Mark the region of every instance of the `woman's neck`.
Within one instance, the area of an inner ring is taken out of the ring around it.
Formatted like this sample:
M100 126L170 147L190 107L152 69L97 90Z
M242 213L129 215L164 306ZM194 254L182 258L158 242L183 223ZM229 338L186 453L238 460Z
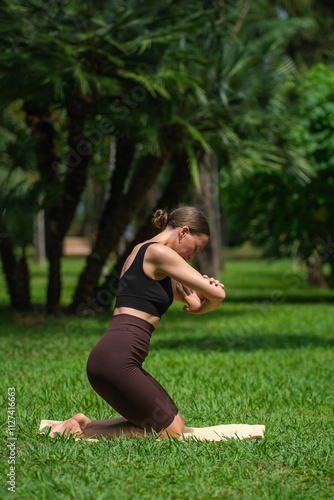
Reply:
M172 229L166 228L166 229L154 237L153 236L152 241L155 241L170 248L174 249L178 236L177 229Z

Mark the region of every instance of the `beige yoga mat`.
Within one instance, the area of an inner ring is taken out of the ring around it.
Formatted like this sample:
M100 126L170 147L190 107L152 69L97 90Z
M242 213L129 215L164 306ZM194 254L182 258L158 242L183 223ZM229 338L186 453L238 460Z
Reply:
M197 440L220 441L225 441L228 439L263 439L264 437L265 425L231 424L226 425L225 424L207 427L185 427L184 431L182 434L181 439L193 438ZM39 431L42 431L45 427L49 427L58 422L53 420L41 420ZM87 441L98 441L98 438L88 438Z

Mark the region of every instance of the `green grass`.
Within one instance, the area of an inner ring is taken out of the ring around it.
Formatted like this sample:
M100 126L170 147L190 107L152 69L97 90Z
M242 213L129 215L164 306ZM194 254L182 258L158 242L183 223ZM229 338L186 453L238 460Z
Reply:
M3 309L1 315L2 389L1 393L2 439L2 498L75 499L226 499L309 499L334 498L334 360L333 291L309 291L303 271L287 260L273 263L255 260L227 261L221 277L227 288L227 299L216 312L201 316L185 315L181 305L173 305L153 335L150 354L144 367L163 384L177 403L188 425L203 426L225 423L266 424L265 439L259 442L242 441L212 442L116 438L95 443L54 440L38 434L38 423L43 418L64 419L80 410L95 419L117 416L90 388L85 371L87 356L109 323L110 317L50 319L38 314L12 314ZM9 471L7 440L7 387L16 388L16 493L7 492L6 475ZM83 261L67 259L64 263L64 304L69 301ZM46 287L45 269L32 268L34 302L42 302ZM1 283L1 303L4 307L9 302Z

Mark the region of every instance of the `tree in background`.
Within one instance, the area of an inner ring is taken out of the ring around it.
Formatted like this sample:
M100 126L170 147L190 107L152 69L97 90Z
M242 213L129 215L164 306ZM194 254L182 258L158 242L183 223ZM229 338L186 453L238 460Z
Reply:
M30 306L30 279L27 258L27 249L33 242L33 217L39 203L38 201L40 186L33 167L34 163L33 144L26 125L23 119L24 114L21 110L21 103L16 102L2 110L2 121L0 139L0 160L2 167L0 175L0 199L1 203L0 222L0 253L12 307L18 310L27 310Z
M221 265L220 247L221 237L219 229L220 215L218 193L218 171L229 172L240 179L252 172L260 170L288 170L293 176L310 169L301 152L295 152L292 144L287 140L289 124L286 119L288 101L286 97L286 81L294 81L296 77L296 68L292 60L286 55L286 50L291 40L312 27L312 21L302 18L291 17L287 18L282 15L275 2L254 2L250 1L243 4L236 2L227 6L221 2L216 10L216 20L215 27L202 32L197 44L192 47L207 60L207 64L200 67L192 65L192 73L201 77L201 87L205 89L206 107L194 107L190 123L202 133L210 149L201 152L202 159L199 163L200 189L196 194L194 200L204 209L213 228L218 226L204 250L198 257L197 263L204 273L218 275ZM283 7L290 2L281 2ZM309 4L305 1L297 4Z
M169 184L172 160L180 169L189 168L194 182L199 187L199 171L206 165L216 164L217 168L241 177L247 172L263 169L289 169L299 175L307 166L300 155L291 150L283 118L287 104L282 84L293 72L293 64L284 52L287 41L309 27L308 21L280 16L270 2L218 2L213 5L208 1L182 3L166 0L148 7L142 2L80 1L71 0L53 5L37 0L32 3L20 2L2 2L0 39L4 47L0 60L2 100L22 99L25 118L35 142L36 168L41 181L47 224L47 252L50 265L47 306L48 312L56 312L60 301L62 243L85 191L89 175L104 155L110 177L93 251L79 280L71 308L75 310L96 293L102 268L110 252L117 249L119 239L145 203L150 187L162 182L162 199L172 203ZM114 164L109 159L114 148Z
M68 230L85 187L89 168L94 150L99 145L96 133L103 139L111 134L120 139L119 149L127 152L132 150L131 144L140 140L132 137L135 128L125 121L134 100L138 104L149 93L155 96L160 92L167 97L167 92L155 83L155 67L161 56L161 51L149 48L155 44L162 47L179 35L173 33L173 27L164 26L163 21L166 16L161 6L162 16L155 18L156 11L144 15L145 9L139 4L119 3L105 1L96 3L71 1L51 6L41 0L27 4L23 2L3 2L1 7L2 21L0 37L4 48L0 58L2 100L22 98L27 123L35 140L36 166L44 185L46 209L47 240L46 244L49 263L49 274L47 308L48 312L55 312L59 304L61 285L60 267L63 239ZM65 158L56 155L54 112L61 109L65 110L66 117L64 127L67 148ZM162 142L166 139L167 143L162 145L162 159L169 151L171 132L161 125ZM150 167L154 161L153 156L146 147L148 177L152 175ZM143 109L136 125L140 128L148 116ZM97 127L92 130L88 127L93 121ZM151 57L147 59L145 51L150 51ZM134 206L135 197L128 196ZM145 155L141 163L145 167ZM143 132L136 130L137 135Z
M116 155L116 168L111 179L111 192L99 225L98 238L79 281L71 308L75 310L84 310L88 301L97 295L98 281L104 264L110 252L116 248L117 242L140 205L144 201L145 189L153 185L161 168L167 166L171 153L178 148L183 148L187 154L194 181L199 190L194 199L207 213L209 219L214 227L212 195L215 182L212 177L212 163L209 158L217 155L214 164L223 163L219 168L230 168L241 176L245 171L256 170L261 166L279 169L281 165L296 173L305 167L304 161L287 162L276 142L282 139L284 100L281 88L293 69L292 62L284 57L284 48L290 37L306 27L308 23L281 20L279 25L269 26L254 25L254 13L252 28L247 28L247 44L235 37L241 31L244 18L243 11L234 6L226 10L223 17L213 9L203 15L200 30L185 31L180 42L170 45L161 55L161 60L156 69L156 77L161 85L168 77L169 85L165 87L171 98L158 101L150 96L145 102L145 110L149 119L147 126L143 129L154 150L161 151L161 144L167 145L168 156L145 158L145 164L150 166L145 175L140 163L135 169L133 185L119 197L120 186L126 186L126 165L119 170L117 166L123 161L130 168L134 149L129 144ZM213 249L208 247L210 254L204 257L203 272L219 273L220 240L212 236ZM167 131L176 130L169 139L158 137L162 122ZM131 118L134 123L142 117L132 113ZM152 109L159 110L158 120ZM275 142L272 138L274 129L276 133ZM285 149L290 154L288 142ZM261 42L258 34L261 27ZM272 135L268 141L269 130ZM287 28L282 31L282 24Z
M311 164L313 172L309 178L301 176L299 180L288 175L282 176L275 173L256 173L242 183L232 183L227 179L222 184L222 190L227 201L230 217L230 234L236 244L248 239L265 248L265 255L274 257L291 256L298 257L306 266L310 285L319 287L334 286L334 227L332 214L334 209L334 71L322 64L317 64L311 68L300 86L292 89L291 101L297 103L294 112L300 119L291 130L290 138L296 149L302 149Z
M283 15L288 16L302 16L312 20L312 25L309 30L305 30L296 38L290 39L288 47L288 53L294 59L301 70L305 71L312 65L319 62L331 63L333 59L334 25L334 3L330 0L311 0L303 2L295 2L287 1L283 3L284 9Z

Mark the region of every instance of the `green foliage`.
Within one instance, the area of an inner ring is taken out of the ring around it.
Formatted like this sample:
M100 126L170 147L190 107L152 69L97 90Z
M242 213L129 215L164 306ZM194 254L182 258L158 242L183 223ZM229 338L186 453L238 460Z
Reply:
M106 1L96 3L92 5L90 1L80 2L72 0L54 5L54 9L40 0L32 2L7 3L2 9L1 37L5 47L0 58L0 66L3 73L1 88L6 90L7 95L17 96L20 87L26 100L39 101L41 107L48 106L53 102L69 103L75 94L88 99L94 99L96 105L98 100L104 97L118 96L128 87L127 80L141 84L153 94L159 93L166 96L166 90L155 83L150 71L154 74L154 65L158 63L164 50L163 46L179 40L181 35L179 25L171 29L171 18L164 24L167 19L162 7L147 11L146 7L137 3ZM23 75L20 81L14 80L17 74ZM188 20L188 30L193 24ZM138 73L138 64L142 67ZM23 86L25 82L30 85Z
M165 152L166 128L178 124L179 133L174 142L186 152L194 184L199 186L198 164L204 152L217 155L220 168L239 179L261 170L280 171L302 178L310 174L304 149L295 147L297 141L289 131L291 122L287 123L287 82L294 84L296 68L286 49L293 40L313 28L313 22L301 16L300 7L310 3L305 0L296 2L296 11L289 10L289 2L250 2L233 1L213 4L207 1L178 2L165 0L148 5L144 2L118 0L45 2L41 0L22 1L2 2L0 8L0 39L3 49L0 54L0 101L7 102L19 99L32 116L30 124L37 142L41 138L34 124L42 117L53 121L57 134L54 142L38 157L40 171L41 156L47 156L52 164L42 167L54 174L48 190L40 183L45 205L55 218L61 200L80 200L73 192L62 192L67 174L77 175L69 158L89 159L88 187L82 198L86 206L92 207L94 227L98 226L97 215L103 213L102 201L106 198L103 185L110 172L110 138L128 137L136 144L133 164L124 185L127 189L140 162L147 155L161 156ZM91 192L99 194L99 202L93 203ZM9 168L13 156L9 150L6 159ZM26 115L21 112L21 126L25 127ZM32 203L30 214L40 206ZM66 221L63 232L67 231L71 221ZM72 206L63 213L75 213ZM76 185L83 188L84 180ZM16 155L21 146L13 150Z
M3 73L2 89L9 97L21 92L25 99L35 101L42 107L55 103L68 106L75 95L79 95L96 109L111 116L116 130L141 130L141 138L154 138L147 144L155 151L160 151L159 138L153 133L162 123L175 122L189 123L185 128L188 141L206 149L210 143L218 154L222 151L223 163L228 152L231 168L242 171L254 170L264 160L275 168L282 160L277 151L268 151L269 142L262 131L272 130L279 117L273 106L274 100L282 112L284 101L280 94L281 85L293 70L291 62L284 57L284 50L290 39L309 27L307 20L295 18L281 19L274 10L266 11L266 3L251 5L247 19L241 26L236 37L233 31L242 17L242 7L239 2L233 2L221 13L206 2L194 2L187 5L166 1L149 9L142 3L104 1L97 3L69 1L49 9L42 1L9 3L3 8L4 24L1 31L6 49L0 57L0 67ZM129 98L135 83L145 90L145 105L137 107ZM194 158L191 154L191 165L194 166ZM18 73L23 77L18 81L16 77ZM132 120L124 120L130 113ZM193 151L188 143L187 151ZM10 24L11 32L5 27Z
M192 499L232 498L302 498L306 500L331 497L333 485L333 350L332 303L313 303L308 295L305 274L292 267L291 261L269 263L263 260L227 261L222 279L228 290L227 299L216 312L201 316L186 315L176 303L153 334L150 354L144 367L156 377L174 398L189 425L202 426L224 423L266 424L265 440L258 442L243 441L209 442L121 438L101 439L99 443L79 442L64 439L54 440L38 434L38 425L42 418L62 419L81 410L91 418L111 418L117 415L89 386L85 371L87 356L107 327L110 317L99 316L92 320L74 318L50 319L38 314L12 315L2 312L1 344L4 390L1 397L1 414L5 432L7 427L7 387L16 387L16 498L151 499L187 498ZM66 260L65 288L69 299L76 280L76 270L82 263ZM1 463L3 478L8 472L7 437L4 431L1 438L4 459ZM243 292L243 300L238 303L228 298L237 289ZM291 304L293 297L299 299L304 292L306 304ZM46 280L45 269L33 268L34 273ZM262 299L254 303L253 289L263 294ZM4 485L2 498L14 498ZM40 280L32 293L40 294Z
M233 35L235 27L242 15L240 4L236 4L225 10L223 19L212 12L196 40L191 39L183 47L171 52L174 64L179 61L188 61L189 70L197 82L199 88L195 90L195 96L190 95L175 107L175 112L180 118L189 122L206 141L206 146L217 155L221 170L229 169L230 174L240 178L260 169L283 171L287 170L294 175L305 175L309 168L303 152L294 150L290 145L289 126L285 118L289 107L287 82L295 82L296 70L294 63L286 54L286 47L291 37L297 36L301 29L307 29L309 22L300 18L282 19L272 12L268 14L263 5L252 4L246 20L241 26L237 37Z
M7 169L8 175L13 170L18 169L22 171L32 171L34 166L34 159L33 142L30 131L25 122L25 114L22 110L22 101L17 100L13 102L5 107L1 108L0 144L0 164L3 169Z
M0 207L1 211L0 222L10 234L14 244L24 250L33 240L33 216L38 208L38 203L41 187L34 172L34 158L33 143L30 132L24 121L24 114L21 110L21 103L15 102L2 110L2 122L0 138Z
M304 261L310 261L316 252L320 257L323 265L329 266L329 272L327 276L328 285L333 286L333 258L334 250L333 246L334 228L331 215L334 210L334 122L333 118L334 104L334 71L323 65L315 65L309 72L301 85L293 90L293 96L298 95L295 114L300 119L291 130L290 135L291 144L295 144L297 149L302 150L314 173L308 178L302 175L300 180L287 175L283 177L274 173L259 173L250 177L241 184L229 184L228 180L223 185L231 216L231 233L235 235L238 230L241 234L241 239L251 239L259 245L264 245L267 255L278 256L291 255L298 256Z
M316 1L310 0L302 2L293 2L288 0L284 2L279 2L285 4L286 14L289 16L298 15L302 15L312 20L313 26L309 29L302 32L299 37L290 40L289 47L289 51L298 63L305 71L313 64L319 62L327 62L331 64L333 60L333 46L332 42L333 22L334 8L332 0L318 0Z
M296 92L299 96L296 110L302 121L302 126L297 128L294 132L293 135L296 140L305 150L305 152L311 163L314 170L318 173L325 170L334 172L334 69L321 63L313 66L303 80Z

